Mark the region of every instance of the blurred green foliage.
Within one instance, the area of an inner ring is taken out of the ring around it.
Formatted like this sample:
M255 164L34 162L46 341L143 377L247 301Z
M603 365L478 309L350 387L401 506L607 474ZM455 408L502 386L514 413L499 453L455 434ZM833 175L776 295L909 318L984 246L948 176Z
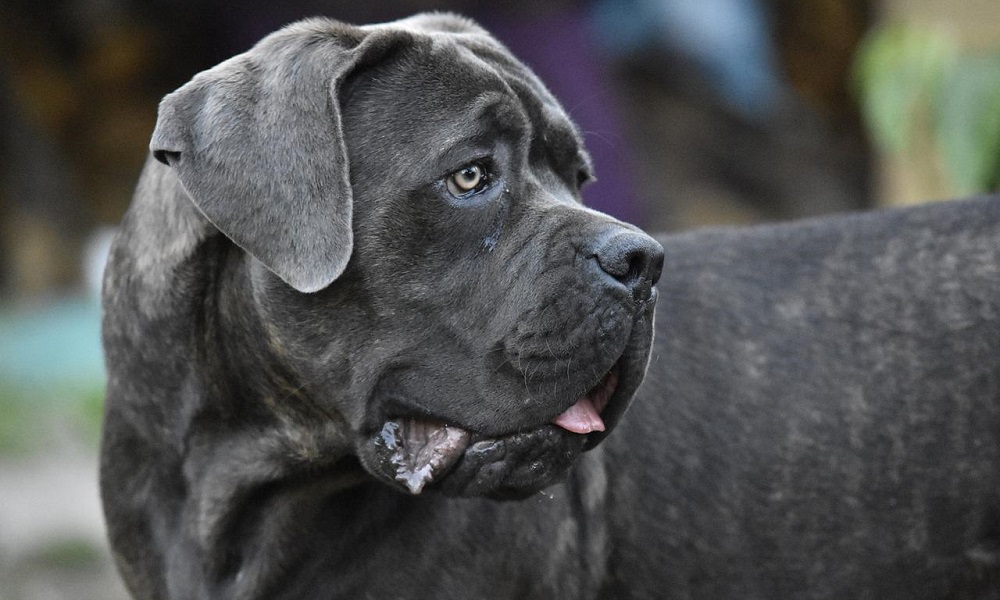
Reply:
M19 400L20 395L8 386L3 386L0 390L0 454L21 453L31 448L34 435L31 431L37 421L37 417L29 404Z
M104 388L102 383L95 382L86 384L67 384L45 387L26 387L0 383L0 455L21 455L33 453L69 442L96 449L99 442L103 407Z
M859 49L855 66L855 81L864 118L876 143L886 152L901 153L915 151L915 140L922 129L929 136L933 150L938 154L954 195L967 195L995 190L1000 180L1000 53L978 54L964 52L955 38L944 31L903 24L894 24L875 29Z
M26 558L40 567L49 568L68 569L91 568L98 566L104 561L105 556L101 548L95 546L92 540L77 538L69 538L49 543Z

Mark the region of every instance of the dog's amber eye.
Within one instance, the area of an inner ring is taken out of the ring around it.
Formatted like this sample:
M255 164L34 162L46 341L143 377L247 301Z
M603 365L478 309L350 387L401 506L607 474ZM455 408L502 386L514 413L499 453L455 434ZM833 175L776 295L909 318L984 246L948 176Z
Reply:
M477 164L470 164L449 175L447 182L447 187L449 192L456 196L462 196L481 188L486 183L486 173L483 167Z

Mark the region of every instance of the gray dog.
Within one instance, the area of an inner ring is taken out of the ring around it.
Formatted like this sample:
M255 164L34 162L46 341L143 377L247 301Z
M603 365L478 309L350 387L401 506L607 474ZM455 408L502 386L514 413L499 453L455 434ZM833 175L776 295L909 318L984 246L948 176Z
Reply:
M579 134L536 77L470 21L446 15L426 15L386 25L359 28L321 19L298 23L198 77L163 100L151 155L106 272L104 339L109 376L101 481L111 543L125 581L136 599L526 598L1000 598L1000 366L1000 207L990 199L800 225L668 237L655 346L645 383L663 248L637 230L579 205L579 187L592 176Z

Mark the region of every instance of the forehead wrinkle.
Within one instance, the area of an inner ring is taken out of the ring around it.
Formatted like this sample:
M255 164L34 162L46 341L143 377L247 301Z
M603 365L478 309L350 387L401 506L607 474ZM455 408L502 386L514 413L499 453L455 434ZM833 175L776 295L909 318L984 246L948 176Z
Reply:
M536 91L522 81L513 86L530 114L533 127L531 142L531 152L539 152L545 155L554 167L570 164L576 167L584 167L588 172L593 173L593 163L584 146L582 137L575 123L571 121L559 103L550 96L547 102L535 95Z
M530 133L528 140L531 146L542 145L548 153L554 151L559 155L572 154L588 171L593 172L592 160L585 149L582 134L558 101L543 83L529 68L507 52L501 44L489 38L478 38L473 42L466 40L456 43L499 78L517 101L517 105L523 114Z
M504 64L495 64L500 61L490 60L491 56L483 56L476 50L484 45L471 43L467 40L449 40L451 46L457 50L463 58L471 62L492 76L492 78L506 94L508 100L513 100L525 123L530 124L530 114L524 109L522 95L517 92L511 82L516 81L518 77L512 77L513 73L508 72L500 68ZM497 93L498 99L501 94ZM490 41L486 39L481 41Z
M506 53L501 45L490 38L476 35L461 36L413 31L414 37L422 42L410 47L410 53L399 56L392 63L395 68L382 84L396 85L416 70L444 92L450 85L457 93L470 92L470 99L461 105L462 115L475 115L465 121L471 125L464 127L447 126L453 114L438 111L442 106L427 106L432 112L425 115L425 127L411 130L425 132L408 141L422 147L418 154L439 159L447 154L446 150L483 134L484 128L475 126L490 118L515 135L524 152L530 152L537 148L545 148L545 153L561 157L577 156L575 160L590 166L579 132L555 98L529 68ZM411 110L422 103L419 97L407 102Z
M465 127L442 127L435 130L436 134L425 139L429 142L432 138L439 151L435 153L439 159L448 154L447 149L478 138L482 142L482 137L487 130L479 125L488 121L495 123L502 131L497 135L511 136L517 146L523 144L525 153L534 133L533 121L520 96L512 87L509 75L503 72L493 63L478 55L472 48L491 40L479 35L460 36L439 34L428 36L430 42L425 48L428 52L424 55L434 59L434 65L452 65L452 75L461 74L465 77L456 77L456 81L442 80L453 86L467 85L465 90L474 89L474 95L462 105L461 114L470 116L466 122L470 124ZM444 68L440 72L447 73L450 69Z
M498 112L497 109L509 109L511 104L508 95L496 90L486 90L475 96L466 106L468 113L472 115L472 123L479 123L485 120L490 113ZM478 135L478 131L470 133L470 131L455 128L448 130L450 135L440 140L451 147Z
M544 115L554 113L558 119L543 119L547 122L562 122L568 125L575 134L576 128L559 102L540 79L528 67L511 55L499 44L495 42L482 44L468 45L468 49L482 61L492 67L506 81L513 82L512 87L519 98L523 103L537 106L537 114Z
M466 60L474 66L476 75L485 75L500 89L486 91L476 96L467 107L468 112L476 111L476 121L480 121L493 105L516 108L520 123L504 123L512 128L521 129L525 141L532 145L539 143L547 144L547 139L552 137L570 142L574 152L589 166L590 160L583 148L582 136L561 105L536 75L525 65L513 56L501 43L481 32L460 35L449 33L411 30L414 35L426 43L424 47L429 55L443 56L446 61L461 66ZM452 144L465 138L457 132L442 143Z
M485 40L488 43L468 44L468 50L481 61L489 66L503 79L524 108L533 127L536 138L544 138L552 132L572 142L577 153L589 167L590 158L583 148L583 138L575 123L571 120L561 104L551 93L541 80L526 66L508 53L499 43Z

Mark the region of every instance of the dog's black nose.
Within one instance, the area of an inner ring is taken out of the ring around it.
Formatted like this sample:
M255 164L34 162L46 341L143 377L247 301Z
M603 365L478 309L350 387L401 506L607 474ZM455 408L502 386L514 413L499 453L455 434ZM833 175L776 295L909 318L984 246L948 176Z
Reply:
M662 246L649 236L639 232L624 228L611 234L598 244L593 255L601 269L631 291L636 302L650 299L652 287L658 281L663 267L664 253Z

